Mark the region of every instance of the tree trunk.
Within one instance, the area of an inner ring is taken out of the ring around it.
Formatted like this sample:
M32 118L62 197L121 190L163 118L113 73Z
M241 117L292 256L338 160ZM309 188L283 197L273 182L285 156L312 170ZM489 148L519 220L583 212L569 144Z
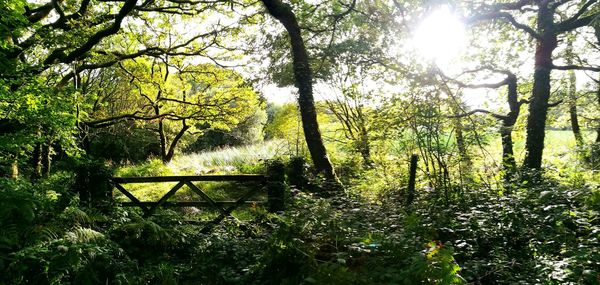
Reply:
M34 171L33 176L36 180L37 179L42 177L42 145L41 143L37 143L34 148L33 155L32 153Z
M455 118L454 120L455 130L456 142L461 161L466 162L468 162L470 159L468 155L467 150L465 143L463 131L463 127L462 123L461 118Z
M179 141L185 133L185 132L191 127L186 124L185 119L182 122L182 127L178 133L174 138L171 143L169 147L169 149L165 156L163 158L163 162L169 162L172 160L176 146Z
M293 67L294 75L299 96L298 100L305 137L312 160L316 170L324 174L327 179L339 183L332 165L328 157L326 149L323 143L317 119L317 114L314 102L312 86L312 73L310 68L308 55L297 19L290 6L284 3L280 0L261 0L270 15L279 21L284 26L288 33L290 40L292 51Z
M524 166L531 169L540 169L543 155L546 122L550 92L550 78L552 67L552 53L557 46L557 36L554 30L553 13L546 3L545 5L539 5L538 16L538 31L541 37L536 44L534 80L532 94L529 106L529 115L527 123L527 135L525 147L526 151Z
M51 170L52 152L52 142L47 142L43 141L42 131L38 129L37 136L38 141L35 145L34 150L32 154L32 159L34 171L32 177L37 178L45 177L49 176Z
M505 172L505 177L508 181L511 179L517 168L514 156L513 149L512 130L519 116L521 103L518 101L517 78L513 73L507 76L507 83L508 87L507 94L507 100L510 110L505 119L502 120L502 125L500 131L502 142L502 150L503 148L502 159L503 165Z
M543 155L545 132L545 125L548 108L548 103L550 92L550 75L551 71L549 68L541 67L536 67L534 74L534 85L532 93L532 97L529 106L529 115L527 123L526 154L524 164L527 167L533 169L540 169Z
M17 179L19 176L18 160L15 158L11 164L11 178L13 179Z
M578 147L582 147L584 142L582 136L578 119L577 106L576 83L576 76L574 70L569 70L568 73L569 81L568 92L569 112L572 130ZM573 35L569 34L567 38L566 61L567 65L573 65Z
M409 171L409 179L408 183L407 194L406 205L411 205L414 199L415 186L416 182L416 172L417 168L418 156L414 153L411 157Z
M363 159L363 163L366 168L369 168L373 166L373 162L371 158L371 149L367 130L363 128L360 134L359 151Z
M575 77L573 71L570 71L570 76L572 79L569 90L569 112L571 124L572 131L574 135L576 142L577 146L581 147L584 144L578 119L577 105L576 100L575 87L571 85L575 83L574 81Z
M49 176L51 171L52 157L52 149L51 144L53 143L45 143L47 144L42 144L41 153L41 161L42 167L41 172L43 176Z
M598 107L600 107L600 77L599 80L597 84L598 85L597 88L596 92ZM596 129L596 138L595 142L598 143L600 143L600 121Z
M158 122L158 127L157 131L159 136L160 148L160 152L161 158L163 162L167 162L166 160L167 154L167 143L165 134L164 130L164 126L163 119L159 117ZM160 108L157 103L153 106L156 117L160 115Z
M500 130L502 145L502 151L503 149L502 157L503 167L506 173L505 178L510 178L516 170L516 163L514 157L513 149L512 132L512 126L508 126L504 122Z

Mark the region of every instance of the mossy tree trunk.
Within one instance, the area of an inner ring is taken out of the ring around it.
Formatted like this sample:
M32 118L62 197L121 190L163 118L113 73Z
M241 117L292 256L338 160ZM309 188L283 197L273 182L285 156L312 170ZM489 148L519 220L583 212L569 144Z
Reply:
M328 180L333 181L339 184L336 174L328 156L321 135L317 119L317 114L313 98L312 73L309 63L309 58L296 16L289 5L284 3L280 0L261 0L270 15L279 21L285 28L289 36L291 46L295 83L298 90L298 101L305 138L314 165L317 171L323 174Z
M520 113L520 108L523 103L519 101L518 97L517 82L517 78L514 74L510 73L506 77L507 89L507 102L509 106L509 112L501 121L502 123L500 131L502 142L502 150L503 148L502 159L503 165L505 172L505 179L509 180L516 171L517 167L514 156L512 135L512 131L516 123Z

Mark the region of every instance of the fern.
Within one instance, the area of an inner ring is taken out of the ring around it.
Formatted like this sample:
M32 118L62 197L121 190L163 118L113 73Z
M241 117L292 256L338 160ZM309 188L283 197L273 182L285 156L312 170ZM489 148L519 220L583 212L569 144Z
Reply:
M19 233L18 226L15 224L7 224L9 225L4 225L4 226L0 232L0 249L5 248L10 248L10 244L11 245L15 244L18 241L19 237Z
M153 243L161 243L167 240L171 239L171 237L165 229L159 225L151 221L141 221L128 224L123 227L124 231L129 235L127 236L137 239L143 238L147 241Z
M39 231L41 231L40 236L43 241L50 241L55 240L59 238L59 234L53 229L49 227L44 227Z
M106 239L105 235L92 229L79 227L65 234L65 238L73 243L88 243Z
M80 209L76 207L71 206L66 208L62 215L62 218L66 220L69 223L82 226L85 225L90 225L92 224L92 220L87 213Z

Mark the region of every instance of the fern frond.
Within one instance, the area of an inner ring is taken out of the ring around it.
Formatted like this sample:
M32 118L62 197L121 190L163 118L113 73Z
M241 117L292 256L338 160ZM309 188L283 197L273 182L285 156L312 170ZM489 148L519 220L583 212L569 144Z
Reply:
M105 239L105 235L92 229L88 228L85 228L79 227L71 231L66 233L65 238L70 241L74 243L87 243L100 240L104 240Z

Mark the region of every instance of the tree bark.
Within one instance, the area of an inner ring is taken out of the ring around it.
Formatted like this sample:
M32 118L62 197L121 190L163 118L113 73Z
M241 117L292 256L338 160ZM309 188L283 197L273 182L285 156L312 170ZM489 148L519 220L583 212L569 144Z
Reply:
M516 168L516 163L514 157L513 149L512 132L512 126L503 125L500 130L501 137L502 141L502 150L503 148L502 158L503 166L506 173L506 178L511 177L513 172L515 172Z
M160 150L161 159L162 159L164 163L169 161L166 161L167 153L167 143L164 128L163 118L159 118L158 121L158 125L157 132L159 136ZM156 116L160 116L160 107L157 102L153 107Z
M325 175L328 180L339 182L329 158L325 147L323 143L317 119L317 114L314 102L312 80L312 72L310 68L308 55L297 19L290 6L284 3L280 0L261 0L270 15L279 21L286 29L290 39L292 54L294 75L299 94L298 99L305 138L314 165L317 171Z
M462 162L468 162L471 160L470 159L468 155L463 132L463 125L461 119L462 118L455 118L454 120L455 132L457 148Z
M52 151L51 142L47 142L49 143L42 144L41 153L41 161L42 167L41 172L43 176L49 176L51 171L52 159Z
M500 131L502 142L502 147L503 151L502 156L503 166L505 170L505 178L510 179L515 172L517 167L513 151L512 131L520 113L521 104L518 99L517 80L516 76L513 73L507 76L507 84L508 88L507 93L507 100L510 110L505 119L502 120L502 125Z
M369 168L373 166L373 161L371 158L371 148L367 130L363 126L361 130L360 137L360 147L359 145L360 150L359 150L361 155L363 159L363 163L364 167Z
M407 206L411 205L414 199L414 195L416 180L416 172L417 168L418 156L414 153L411 157L409 171L409 178L407 191L407 195L406 204Z
M12 161L11 166L11 174L10 174L12 179L17 179L19 176L18 160L16 158Z
M163 158L163 162L169 162L172 160L176 146L181 138L190 127L186 124L185 120L183 120L182 125L182 127L178 133L174 138L171 143L169 147L169 149L165 156Z
M33 178L37 179L42 177L42 145L41 143L37 143L34 148L32 156L33 165L34 169Z
M584 142L583 139L578 118L577 106L576 83L576 76L574 70L569 70L568 73L569 82L568 88L568 92L569 112L572 131L573 133L578 147L582 147ZM566 61L567 65L573 65L573 35L568 35L567 38Z
M539 5L537 30L541 36L537 42L535 56L535 63L534 80L532 94L529 106L529 115L527 123L527 135L525 147L526 151L524 166L531 169L540 169L541 167L544 146L545 130L548 107L548 103L550 95L550 77L552 69L552 53L557 46L557 36L554 30L553 11L549 8L549 4L545 4Z
M600 80L599 80L596 92L598 106L600 107ZM595 142L598 143L600 143L600 122L596 129L596 138Z

